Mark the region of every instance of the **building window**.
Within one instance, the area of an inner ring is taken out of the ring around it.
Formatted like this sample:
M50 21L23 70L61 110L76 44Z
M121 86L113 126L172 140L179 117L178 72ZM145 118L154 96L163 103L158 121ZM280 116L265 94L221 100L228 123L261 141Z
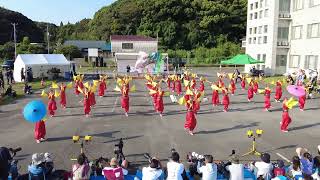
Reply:
M249 38L249 44L252 44L252 38Z
M250 20L254 19L253 18L253 14L251 12L250 14Z
M261 54L257 54L257 60L260 60L261 56Z
M122 49L133 49L133 43L122 43Z
M276 67L282 66L286 66L287 62L287 55L277 55L276 58Z
M268 31L268 25L264 25L264 33L267 33Z
M320 23L316 23L314 24L308 24L307 31L307 38L316 38L320 37Z
M301 39L302 37L302 26L293 26L292 29L292 37L293 41L295 39Z
M253 44L256 44L256 37L254 37L253 40Z
M264 36L263 39L263 43L266 44L267 44L267 36Z
M266 9L265 8L264 17L268 17L269 15L269 11L270 10Z
M289 29L289 27L278 27L278 40L283 41L288 41Z
M257 19L258 17L258 13L256 11L254 14L254 19Z
M283 0L279 1L279 12L285 13L289 13L290 11L290 1L292 0Z
M265 7L268 7L269 4L268 3L269 0L265 0Z
M266 59L266 54L263 54L262 58L262 62L263 60L265 63Z
M304 68L307 69L312 69L316 70L318 65L318 55L307 55L306 58L305 64Z
M258 9L259 7L259 6L258 2L255 2L255 8Z
M320 0L310 0L309 5L309 7L313 7L319 5L320 5Z
M261 34L262 32L262 26L259 26L258 30L258 34Z
M300 55L291 55L290 58L289 67L292 68L298 68L300 63Z
M252 34L252 28L249 28L249 34Z
M263 6L263 0L260 0L260 8L264 7Z
M261 44L262 42L262 37L258 37L258 44Z
M257 27L254 27L254 34L258 33L257 32Z
M253 10L253 3L251 3L250 6L250 10Z
M303 9L304 0L293 0L293 11L295 11Z
M261 11L263 10L259 11L259 19L261 19L263 15L263 11Z

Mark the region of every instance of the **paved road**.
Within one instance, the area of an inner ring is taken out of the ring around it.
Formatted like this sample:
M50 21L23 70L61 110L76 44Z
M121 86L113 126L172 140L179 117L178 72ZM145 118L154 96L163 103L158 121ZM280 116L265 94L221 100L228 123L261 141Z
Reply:
M183 160L187 152L194 151L204 154L213 154L214 158L223 160L227 159L233 148L241 154L247 151L250 145L250 141L246 136L246 130L261 128L266 132L258 141L258 149L265 152L270 152L273 160L280 158L277 153L289 159L294 155L294 151L297 146L305 146L315 153L319 140L320 131L319 110L320 103L318 98L307 101L306 112L300 112L297 108L291 111L293 122L289 133L281 133L279 129L279 123L281 119L281 103L273 103L273 112L263 112L263 95L257 95L252 103L247 103L245 91L237 90L237 94L231 97L231 110L227 113L222 112L223 107L212 108L209 101L203 104L197 117L198 123L195 136L190 136L183 130L183 126L186 112L184 107L171 103L169 97L165 97L165 113L163 118L153 111L150 98L144 88L143 81L135 81L138 91L130 95L130 112L128 118L123 115L118 99L119 93L110 91L114 88L114 82L110 82L106 97L101 98L97 97L97 105L93 110L92 117L84 118L80 97L75 97L70 90L67 95L68 109L58 109L56 117L47 119L47 142L40 144L36 144L33 138L33 125L23 120L21 112L25 104L33 99L39 98L39 93L4 106L0 106L0 141L2 146L21 146L24 150L17 156L24 171L31 158L31 154L35 152L53 152L55 164L58 168L70 169L72 163L71 158L75 158L79 151L79 145L72 142L71 137L75 135L93 135L93 141L85 146L85 151L90 158L105 157L112 157L114 146L121 137L125 139L124 153L133 164L139 165L146 162L142 155L147 152L162 159L167 159L171 148L174 148L179 151ZM210 75L208 80L213 80L217 70L208 68L195 69L198 73ZM206 85L206 92L210 100L211 91L209 85ZM242 158L242 160L255 160L254 156Z

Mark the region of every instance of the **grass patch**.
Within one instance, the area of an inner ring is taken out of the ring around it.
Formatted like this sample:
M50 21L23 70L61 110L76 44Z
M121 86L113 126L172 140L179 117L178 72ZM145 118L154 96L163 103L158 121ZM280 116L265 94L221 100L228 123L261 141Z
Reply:
M24 83L16 83L12 85L13 90L15 90L17 94L17 96L16 98L12 98L7 96L3 97L0 97L0 105L4 105L9 103L15 100L25 97L24 90ZM41 81L39 80L35 80L35 81L28 84L32 86L32 91L34 92L40 90L50 87L53 81L51 80L46 80L46 82L45 86L41 86Z
M92 67L88 66L86 67L82 67L77 69L77 73L84 74L82 73L93 72L108 71L112 71L116 68L114 67L108 67L110 66L104 67Z
M285 78L285 76L274 76L270 77L264 78L264 81L267 83L271 83L272 81L276 82L278 80L283 80L281 79Z

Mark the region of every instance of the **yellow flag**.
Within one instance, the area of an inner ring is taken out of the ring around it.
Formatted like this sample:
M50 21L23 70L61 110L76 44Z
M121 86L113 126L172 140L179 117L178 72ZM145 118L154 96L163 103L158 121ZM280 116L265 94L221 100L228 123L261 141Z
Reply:
M146 74L145 77L146 80L151 81L152 80L150 75Z
M265 92L265 90L263 89L258 89L258 93L260 94L264 94Z
M98 80L93 80L93 84L94 86L98 86L99 82Z
M212 90L220 90L220 89L217 85L213 84L214 85L211 85Z
M120 87L116 85L116 88L115 86L114 91L116 91L120 92L122 90L119 88Z
M84 75L82 74L83 75L79 75L81 81L82 80L84 79Z
M60 87L56 84L58 83L52 82L52 88L57 89Z
M151 89L149 93L151 95L156 94L158 92L156 91Z
M170 96L170 92L164 92L164 96Z
M228 73L229 80L230 79L234 78L233 77L233 73Z
M97 86L93 85L95 86L93 86L90 88L91 92L96 92L97 88Z
M184 80L184 85L185 87L188 86L190 81L186 80Z
M83 91L78 85L78 91L82 93L83 95Z
M123 81L121 78L117 78L117 83L120 87L122 85Z
M275 81L274 80L269 84L274 85L275 85Z
M130 92L135 92L136 90L136 86L134 85L130 88Z
M48 96L46 92L44 91L46 90L42 90L41 97L47 97Z
M60 94L56 89L54 95L55 97L59 97L60 95Z
M189 89L187 89L186 94L187 95L193 95L193 92Z
M89 89L89 87L90 87L88 82L87 82L83 84L84 86L85 87Z
M186 103L186 101L184 97L182 97L178 100L178 104L181 105L185 105Z
M73 80L76 81L77 80L77 76L73 76Z
M247 78L246 77L247 83L250 83L252 80L252 78Z
M69 82L66 87L68 88L72 88L73 87L72 84L73 86L72 82Z
M296 100L292 97L286 102L286 106L290 109L291 109L298 104L298 101Z

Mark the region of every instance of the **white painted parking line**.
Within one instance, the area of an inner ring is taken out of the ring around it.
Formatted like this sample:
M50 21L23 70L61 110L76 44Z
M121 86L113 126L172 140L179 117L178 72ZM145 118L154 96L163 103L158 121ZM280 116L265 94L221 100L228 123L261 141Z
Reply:
M279 157L283 159L289 163L291 163L291 161L287 158L279 153L276 153Z

